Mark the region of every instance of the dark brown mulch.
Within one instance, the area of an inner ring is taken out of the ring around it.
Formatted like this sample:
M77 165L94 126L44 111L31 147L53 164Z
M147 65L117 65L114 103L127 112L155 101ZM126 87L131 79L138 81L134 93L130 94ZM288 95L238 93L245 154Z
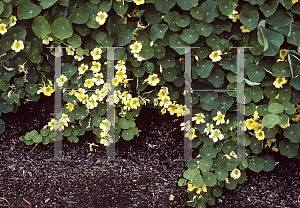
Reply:
M177 183L186 169L185 162L176 160L183 155L183 132L180 131L179 124L183 122L183 118L173 122L176 117L168 116L159 116L156 109L143 108L140 115L136 120L137 125L141 132L139 137L129 141L120 140L116 145L117 152L116 157L123 160L112 162L104 162L99 159L105 159L106 150L104 146L94 147L95 151L90 153L88 143L94 142L94 135L90 131L83 136L77 144L73 144L67 141L63 141L63 149L64 161L54 161L53 144L47 145L27 146L17 138L34 129L38 131L50 120L54 102L53 97L42 97L38 103L33 102L20 106L17 114L12 113L0 115L6 124L6 131L0 135L0 182L1 186L0 197L0 207L52 207L187 207L187 187L178 187ZM249 172L247 181L232 191L224 190L222 196L216 199L216 204L212 207L299 207L300 175L299 160L295 159L288 160L284 157L278 156L275 160L280 162L271 173L261 172L257 174ZM175 196L174 201L168 200L171 194Z

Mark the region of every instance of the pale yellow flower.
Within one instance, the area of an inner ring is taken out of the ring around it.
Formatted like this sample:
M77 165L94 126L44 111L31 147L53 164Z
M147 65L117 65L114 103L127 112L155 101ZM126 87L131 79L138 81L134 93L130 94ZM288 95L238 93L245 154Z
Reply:
M69 103L65 104L67 105L66 109L69 109L71 112L74 108L73 104Z
M120 70L126 70L126 66L124 61L123 60L119 60L117 63L117 66L116 64L115 69Z
M53 130L56 124L56 120L55 119L51 119L50 123L49 121L48 124L49 128L50 126L50 131L54 131Z
M166 112L166 108L162 108L161 111L162 114L165 114Z
M208 134L212 133L214 127L213 124L208 123L206 124L207 128L204 129L204 134L205 132L207 136Z
M94 78L92 78L94 83L98 86L99 85L104 84L103 75L102 73L95 73L94 76Z
M104 145L105 146L109 146L111 142L112 143L113 143L113 139L112 139L111 135L107 134L104 138L100 140L100 143Z
M72 46L68 46L70 47L66 48L66 51L68 55L72 55L73 56L75 52L75 48L72 47Z
M160 81L157 74L151 74L153 75L150 74L148 78L143 81L146 82L150 85L152 86L156 86Z
M74 58L75 60L80 61L84 59L83 55L75 55Z
M275 81L274 80L273 85L277 88L282 88L283 84L285 84L289 81L286 79L284 78L286 77L277 77Z
M101 54L102 52L101 48L97 47L92 51L91 50L91 54L93 58L93 60L99 60L101 58Z
M143 0L133 0L133 1L136 5L140 5L145 3L145 1Z
M247 33L251 31L247 29L245 25L243 25L239 28L241 29L243 33Z
M9 26L12 27L12 26L16 25L17 19L15 16L11 15L9 18L10 22L9 21Z
M173 104L172 102L171 106L167 109L169 111L170 115L174 115L174 113L177 113L177 107L174 102Z
M59 79L56 80L58 86L61 87L62 87L67 80L67 77L65 75L61 75Z
M255 133L256 138L259 140L264 140L265 137L264 132L265 131L260 131L262 130L258 131Z
M225 118L224 120L225 116L226 115L222 115L222 114L219 110L217 113L217 116L212 119L215 121L216 121L216 125L219 125L225 123Z
M195 134L195 130L196 129L192 128L185 134L185 137L190 138L188 139L193 140L193 138L197 137Z
M17 41L16 39L13 43L13 46L12 44L11 49L15 51L15 52L19 52L24 49L24 45L22 40Z
M115 76L119 82L121 82L127 78L126 71L122 69L123 70L119 70L116 72L116 76Z
M139 99L137 98L132 98L130 102L130 105L132 109L137 109L140 105Z
M106 19L108 16L106 12L103 12L101 11L97 13L96 21L101 25L103 25L105 23Z
M94 73L98 73L101 69L101 63L97 62L98 61L93 61L92 63L93 67L92 65L91 69L93 72Z
M90 87L94 86L94 84L93 79L86 79L84 85L84 87L92 88Z
M163 96L162 99L159 104L161 107L167 108L173 103L170 101L170 97L168 96Z
M223 58L221 57L222 53L221 50L216 50L218 51L211 52L211 54L209 56L210 59L212 59L212 62L217 62L221 60Z
M289 53L288 50L284 49L281 49L279 53L280 55L279 54L280 59L284 60L287 54ZM297 1L298 1L299 0L297 0Z
M43 36L42 35L43 42L42 40L43 44L44 44L48 45L49 43L49 41L53 41L53 38L47 35Z
M239 169L235 168L230 174L231 177L236 180L237 178L238 180L241 176L241 173Z
M135 42L131 45L130 44L131 53L136 53L136 54L140 53L140 52L142 48L142 44L137 41Z
M0 26L0 34L3 35L7 32L6 25L7 24L1 23Z
M197 117L194 117L193 116L192 121L196 121L196 124L205 123L207 122L204 120L205 116L201 113L200 113L195 115Z
M252 119L247 119L246 121L246 125L247 129L251 130L255 128L256 124L256 122Z
M83 64L82 63L80 67L78 67L78 70L79 74L84 74L88 69L88 65Z
M220 133L222 132L218 129L214 129L216 130L212 130L211 135L210 133L209 138L212 138L215 143L219 140L223 140L224 139L224 135Z
M232 19L232 22L237 22L237 18L238 20L239 18L238 12L234 10L229 16L228 14L229 19Z

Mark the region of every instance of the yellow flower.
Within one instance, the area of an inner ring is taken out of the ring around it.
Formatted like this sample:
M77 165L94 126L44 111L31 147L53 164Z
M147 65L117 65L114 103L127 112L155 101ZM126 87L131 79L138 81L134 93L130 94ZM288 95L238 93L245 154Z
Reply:
M67 49L66 47L66 51L68 55L72 55L73 57L75 50L76 49L71 46L70 45Z
M140 53L140 52L142 48L142 44L137 41L135 42L131 45L130 44L131 53L136 53L136 54Z
M100 129L102 129L104 131L109 131L110 130L111 122L109 120L105 119L101 121L103 122L100 124Z
M125 79L127 78L126 71L122 69L123 70L119 70L116 72L116 76L115 76L119 82L121 82Z
M211 133L212 133L214 127L213 124L211 124L207 123L206 126L208 127L204 129L204 134L205 132L207 136L208 134Z
M292 4L294 4L298 2L298 0L292 0Z
M259 132L257 131L262 131L262 130L264 127L260 124L256 124L256 126L254 128L254 133Z
M272 142L276 142L276 139L274 138L270 139L272 138L268 138L266 142L265 147L271 147L272 143Z
M103 75L102 73L96 73L95 75L94 73L94 78L92 78L93 82L98 86L99 85L104 84Z
M256 110L253 115L253 120L255 120L255 121L261 117L258 116L258 112Z
M231 151L230 154L230 156L235 157L233 158L237 159L237 156L235 152L233 151Z
M225 119L224 121L225 115L221 115L223 114L219 111L217 112L217 116L213 118L214 121L218 121L216 123L216 125L219 125L225 123Z
M43 91L44 95L48 96L52 96L51 95L54 91L52 87L48 86L44 88Z
M224 136L219 129L215 129L216 130L212 130L211 135L209 135L209 138L212 138L215 143L219 140L223 140Z
M84 74L88 69L88 65L82 64L81 65L78 69L79 74Z
M92 65L91 69L93 72L94 73L98 73L101 69L101 63L97 62L98 61L93 61L92 63L93 67Z
M66 109L69 109L71 112L74 108L74 105L70 103L65 104L67 105Z
M177 112L177 108L175 104L176 103L172 103L172 104L167 110L169 111L170 115L175 115L173 114Z
M90 87L94 86L94 84L93 79L86 79L84 85L84 87L92 88Z
M198 114L197 113L195 118L194 116L192 119L192 121L196 121L196 124L205 123L207 122L202 118L205 118L205 116L201 113Z
M93 60L99 60L101 58L101 54L102 52L101 48L97 47L92 51L91 52L92 57L93 55Z
M255 133L256 138L259 140L264 140L265 137L264 132L265 131L260 131L262 130L258 131Z
M69 95L74 95L76 92L73 88L69 93Z
M188 184L188 191L190 192L194 190L196 188L198 187L196 187L192 184L192 180L191 183Z
M117 77L113 78L112 83L114 86L118 86L119 84L119 82L117 78L115 78Z
M275 98L275 99L279 99L279 93Z
M53 130L56 124L56 121L53 119L52 118L50 122L48 122L48 126L50 127L50 131L54 131Z
M180 105L179 105L177 109L177 117L182 116L184 116L185 111L184 106Z
M196 129L192 128L185 134L185 137L190 138L188 139L193 140L193 138L197 137L195 134L195 130Z
M234 10L229 16L228 14L229 19L232 19L232 22L237 22L237 18L238 20L239 18L238 12Z
M274 80L273 85L277 88L282 88L283 84L286 84L288 80L286 79L284 78L286 77L277 77L275 81Z
M300 105L297 104L292 105L294 106L295 111L296 114L297 111L300 107ZM296 105L298 106L296 107L295 108Z
M292 120L293 121L298 122L300 119L300 114L296 115L295 116Z
M237 179L241 177L241 173L239 169L235 168L231 173L230 176L234 179L236 180Z
M206 183L205 185L204 180L202 184L196 191L196 193L199 194L203 191L203 192L207 192Z
M221 60L223 58L221 57L222 53L221 50L216 50L218 51L211 52L211 54L209 56L210 59L212 59L212 62L216 62Z
M280 59L284 60L287 54L288 54L288 50L284 49L281 49L279 53L280 54L279 58L280 56Z
M161 102L158 104L162 107L167 108L173 103L170 101L170 97L168 96L163 96Z
M113 139L112 139L111 135L107 134L104 138L100 140L100 143L104 145L105 146L109 146L111 142L112 143L113 143Z
M140 5L145 3L145 1L143 0L133 0L133 1L136 5Z
M64 120L69 122L70 120L68 117L68 115L63 113L61 117L63 121Z
M22 40L17 41L16 39L13 43L13 46L12 44L11 49L15 51L15 52L19 52L24 49L24 45Z
M61 85L65 85L63 84L67 81L67 77L65 75L61 75L59 79L57 79L57 82L56 80L58 86L61 87L63 86Z
M1 23L0 26L0 34L3 35L7 32L6 25L7 24Z
M278 152L279 150L276 145L272 147L272 151Z
M103 25L105 23L106 19L108 16L106 12L103 12L101 11L97 13L96 21L101 25Z
M241 29L243 33L247 33L251 31L247 29L245 25L243 25L239 28Z
M162 114L165 114L166 112L166 108L162 108L161 111Z
M152 74L151 76L150 74L148 78L144 80L144 82L148 82L148 84L152 86L156 86L159 82L160 81L157 74Z
M132 98L130 101L130 105L132 109L137 109L140 105L139 99L137 98Z
M84 59L83 55L75 55L74 58L75 60L80 61Z
M190 120L186 121L188 122L184 122L180 124L181 127L181 131L185 131L183 130L189 131L191 127Z
M92 109L98 106L98 103L96 98L95 95L92 95L89 99L87 103L87 108Z
M281 125L281 128L285 129L290 126L289 119L287 120L289 121L285 124Z
M49 41L53 41L53 38L47 35L43 36L42 35L43 42L42 40L43 44L44 44L48 45L49 43Z
M114 67L118 70L126 70L125 62L123 60L119 60L117 63L118 64Z
M9 18L10 21L9 26L11 27L15 25L16 25L17 19L15 16L11 15Z
M255 125L256 127L256 122L252 119L247 119L246 121L246 125L247 129L251 130L254 129Z

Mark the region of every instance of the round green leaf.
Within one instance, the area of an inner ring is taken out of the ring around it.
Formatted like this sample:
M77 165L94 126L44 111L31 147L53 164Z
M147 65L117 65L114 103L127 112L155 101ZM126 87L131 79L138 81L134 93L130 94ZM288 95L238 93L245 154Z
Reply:
M253 153L255 154L259 154L263 149L263 141L259 141L257 138L253 137L251 137L251 142L250 147Z
M87 9L83 7L79 7L81 8L77 8L73 10L69 17L70 22L77 24L83 24L87 22L89 17L89 14Z
M79 140L79 138L75 136L71 135L72 136L68 136L67 138L70 142L75 143L77 143Z
M67 39L67 43L71 45L73 48L77 48L77 47L81 46L82 43L81 38L79 35L73 33L71 37Z
M134 135L134 132L130 129L126 130L123 130L122 132L122 136L124 140L128 141L132 139L133 139Z
M30 133L30 135L31 139L32 139L39 134L38 133L36 130L32 130Z
M287 77L291 76L291 73L288 63L284 61L279 61L281 62L276 62L272 67L272 76L275 77Z
M5 80L0 80L0 89L3 91L7 91L9 89L10 85L9 81Z
M175 63L176 64L174 56L170 54L166 54L164 58L160 59L157 60L157 64L162 66L162 68L164 68L175 67Z
M198 161L200 160L196 159L191 159L193 160L189 160L186 165L189 169L197 169L198 165Z
M270 113L278 114L283 112L284 108L284 106L278 103L273 103L269 105L268 110Z
M202 7L195 7L191 9L190 12L191 16L196 19L201 20L204 18L204 11Z
M295 112L294 106L289 102L285 102L281 104L284 106L284 111L288 114L294 114Z
M272 128L277 124L279 123L280 119L278 115L272 114L268 114L264 116L262 120L262 125L268 128Z
M210 74L207 79L212 85L213 83L213 86L217 88L223 84L225 76L225 74L222 70L216 69L218 70L214 70L213 73Z
M133 37L133 32L131 30L127 29L123 30L119 35L118 42L120 46L123 46L129 44Z
M272 171L274 169L275 165L275 158L274 160L273 156L267 155L263 157L264 161L264 168L263 170L267 172L270 171Z
M205 182L206 186L212 187L216 185L217 182L216 177L213 173L209 172L211 173L205 173L203 176L204 184Z
M263 91L260 87L256 86L252 87L248 90L250 90L250 94L251 98L254 102L257 102L261 100L262 98L263 100Z
M175 21L176 25L180 27L184 27L183 28L188 26L190 24L191 20L189 16L185 15L178 15L177 17L176 15Z
M264 4L260 6L260 8L263 13L265 17L269 17L269 16L273 15L277 8L279 2L277 1L271 1L273 2L269 2L272 4L264 3Z
M40 135L36 135L38 136L33 137L33 141L34 143L38 143L42 141L42 136Z
M156 46L154 48L154 57L158 59L162 59L165 55L166 50L164 49L166 48L160 45Z
M138 78L143 76L145 72L143 68L141 67L136 67L135 69L134 67L133 74L134 76Z
M33 22L31 27L32 27L33 32L40 38L43 36L48 35L50 32L51 34L51 29L49 24L47 20L42 16L39 16L35 18Z
M264 49L264 51L263 55L266 56L275 56L279 51L280 47L284 40L284 36L280 33L269 29L263 28L265 27L258 26L258 37L259 35L259 34L263 37L265 41L264 41L267 46L267 49ZM259 42L263 45L265 45L261 43L262 42ZM257 39L260 40L260 38Z
M296 89L296 90L300 90L300 77L298 77L300 76L296 77L292 79L291 78L290 85Z
M209 170L213 164L213 160L210 158L204 157L206 158L202 158L199 163L199 168L204 172L209 171Z
M266 23L271 25L273 28L275 30L280 32L286 36L288 36L290 30L290 26L292 22L293 18L287 14L285 10L281 9L279 9L271 16L266 18Z
M181 7L182 10L189 10L198 3L198 0L177 0L177 4Z
M177 74L176 69L172 68L167 68L165 69L164 69L163 73L163 77L166 81L171 82L172 82L177 78Z
M100 6L100 11L106 12L110 11L112 5L112 1L110 0L103 0L105 1L101 1Z
M256 107L254 103L249 103L245 105L245 115L248 116L253 115L255 110L256 110Z
M180 36L182 40L189 44L193 44L194 43L199 39L199 35L197 31L193 29L184 29L181 34Z
M291 30L287 38L287 42L294 45L299 46L300 46L300 39L299 41L300 35L300 27L294 24L291 24Z
M152 47L148 45L143 45L143 46L140 53L141 56L146 59L151 59L154 55L154 51L153 47Z
M222 151L226 154L230 154L231 151L236 151L236 142L232 141L225 141L227 142L223 143L222 147Z
M194 175L200 174L200 171L197 169L193 169L191 170L187 170L183 173L183 177L189 180L194 180L192 179L196 176Z
M234 99L226 95L224 95L217 97L214 101L214 109L223 111L227 111L232 105L235 101Z
M157 24L161 21L163 14L157 11L153 5L152 5L148 7L147 8L147 9L144 15L145 17L146 22L152 24ZM165 19L166 17L169 13L170 13L172 12L170 12L166 14Z
M264 165L264 159L260 157L255 156L250 162L249 160L249 169L257 173L261 171L262 169L263 171Z
M168 26L165 24L154 24L153 26L152 24L151 30L149 36L152 41L156 41L159 37L160 39L164 38L165 34L168 29Z
M262 67L255 64L250 64L250 65L247 70L247 75L249 79L253 82L260 82L264 79L265 75L265 72L263 68Z
M202 108L207 111L211 111L213 108L213 104L214 100L218 97L218 94L215 92L207 92L203 93L200 97L200 103Z
M25 19L29 19L34 17L41 13L42 8L39 6L29 1L25 1L27 2L21 2L19 6L18 5L17 14L19 20Z
M41 0L41 2L39 3L43 9L46 9L54 5L58 0Z
M44 137L42 139L42 143L45 145L49 144L50 140L49 142L49 136Z
M249 49L253 55L260 55L262 54L264 49L262 45L257 41L254 41L250 43L250 46L253 48L249 48Z
M224 169L222 169L220 168L216 170L215 173L216 178L220 181L222 181L226 180L227 177L228 179L228 171L227 171Z
M205 37L207 37L212 33L213 29L212 25L205 22L202 22L196 26L196 30L197 30L199 34Z
M293 143L299 143L300 141L300 130L299 125L295 124L291 124L289 127L284 130L283 135L287 138Z
M220 197L222 193L222 188L219 186L214 186L212 190L212 194L216 197Z
M28 94L32 96L33 95L37 92L37 85L35 84L26 84L25 86L25 90Z
M251 11L247 12L242 12L239 14L239 18L241 22L245 25L247 29L251 31L252 30L254 30L257 26L259 18L259 13L256 11Z
M29 58L30 61L37 64L42 62L43 61L43 57L38 53L34 53L30 55Z
M0 120L0 134L2 134L5 130L5 123L1 118Z
M193 177L192 182L195 187L200 187L202 185L203 181L203 179L201 175L199 174L197 174Z
M189 47L189 45L181 39L180 35L176 34L172 34L169 38L170 43L170 47L174 49L179 55L181 55L185 54L185 48L176 48L179 47Z
M222 0L219 4L219 9L223 15L227 16L230 15L235 8L235 7L234 3L230 0Z
M41 129L40 132L43 137L44 137L48 136L49 132L49 129L47 128L45 129Z
M154 64L151 62L144 62L143 65L144 70L148 73L151 74L154 70Z
M217 153L216 149L213 146L209 145L204 145L200 150L200 154L202 158L206 157L211 158L215 158Z
M119 120L119 124L122 129L127 129L130 127L130 123L126 120L128 119L122 118Z
M215 17L218 17L219 15L217 8L216 9L217 2L212 0L207 0L201 4L201 9L202 7L205 12L204 11L204 16L203 20L207 22L208 23L210 23L214 21Z
M114 2L113 7L115 11L118 15L122 15L126 14L128 7L128 3L126 2L120 1L116 1L118 2Z
M53 35L58 38L62 40L68 38L72 36L73 32L73 30L69 23L67 19L63 18L57 18L53 23L51 26L51 30Z
M176 1L177 0L155 0L155 6L156 10L162 13L168 13L173 6L175 5Z
M275 99L275 97L276 97L278 93L276 87L275 89L274 85L269 85L271 86L266 86L264 90L264 93L267 98L271 99Z
M292 158L296 156L298 154L298 150L299 144L292 143L288 140L283 140L279 142L279 146L280 152L281 154L287 156L288 158Z
M0 15L4 10L4 4L1 0L0 5Z

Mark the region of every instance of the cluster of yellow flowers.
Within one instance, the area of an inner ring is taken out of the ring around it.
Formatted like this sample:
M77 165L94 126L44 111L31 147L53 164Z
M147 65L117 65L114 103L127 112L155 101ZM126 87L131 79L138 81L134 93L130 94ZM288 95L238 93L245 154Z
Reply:
M232 157L236 159L237 159L237 156L235 152L233 151L231 151L229 155L227 154L226 154L221 158L225 157L230 160L231 158Z
M207 192L207 188L205 182L204 184L204 180L201 186L199 187L194 186L192 182L192 179L188 185L188 191L190 191L190 192L194 190L196 188L197 188L196 193L199 194L203 191L204 192L206 193Z
M294 118L293 117L292 121L297 122L300 120L300 113L298 114L296 114ZM294 106L295 112L295 114L300 107L300 105L296 104L292 105Z
M254 131L255 135L258 140L264 140L265 136L263 131L261 130L264 128L261 124L261 120L259 120L257 119L261 118L258 115L258 114L257 110L258 106L256 106L256 109L253 115L253 118L249 119L248 118L245 122L245 132L246 130L250 130L254 129ZM257 120L259 121L257 122L256 122Z
M4 20L0 19L0 34L3 35L7 32L7 27L6 29L7 25L1 21L3 21ZM17 19L15 16L11 15L9 18L9 22L8 24L9 28L15 25L16 25Z
M229 16L228 14L229 19L232 19L233 22L237 22L237 18L238 20L239 18L238 12L234 10ZM247 33L251 31L247 29L245 25L243 25L239 28L241 29L243 33Z
M131 53L133 53L134 57L140 62L144 60L147 60L143 58L140 54L142 48L142 44L137 41L134 42L134 43L130 45Z
M275 142L275 144L272 148L272 151L278 152L280 150L277 148L276 139L277 138L268 138L265 145L265 149L267 147L271 147L273 142Z
M56 130L60 130L60 131L64 130L64 127L68 127L68 122L71 120L69 119L67 114L62 114L60 119L58 121L54 119L50 119L52 120L49 122L48 121L48 125L44 126L44 130L48 126L50 127L50 131Z
M110 143L113 143L113 139L112 139L111 135L108 134L109 129L110 131L111 122L108 120L106 119L101 121L103 122L100 125L100 129L102 130L101 135L100 135L102 139L101 138L100 143L104 145L105 146L109 146Z

